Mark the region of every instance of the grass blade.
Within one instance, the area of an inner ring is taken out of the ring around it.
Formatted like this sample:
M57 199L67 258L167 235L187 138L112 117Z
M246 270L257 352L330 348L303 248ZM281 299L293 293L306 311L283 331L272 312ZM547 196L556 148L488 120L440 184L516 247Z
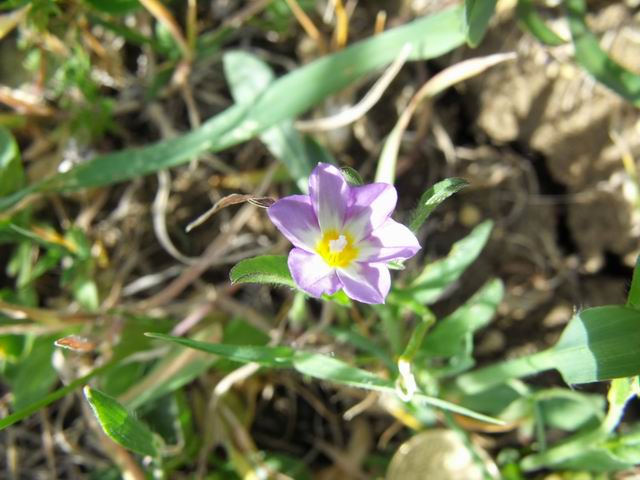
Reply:
M250 105L237 104L205 122L202 126L183 136L157 143L148 147L126 150L99 156L65 173L56 175L0 200L0 211L10 207L31 193L46 191L63 191L102 186L124 181L185 163L204 151L219 151L250 139L285 120L297 117L329 96L341 90L367 74L390 63L408 43L412 48L410 58L414 60L437 57L455 48L464 42L461 24L462 19L460 9L456 7L420 19L359 42L339 52L323 57L276 80ZM304 95L295 93L305 91Z
M635 105L640 107L640 76L628 70L610 58L600 46L597 38L588 28L585 21L586 7L584 0L567 0L565 4L567 9L569 24L574 44L576 61L590 74L598 81Z
M549 46L556 46L561 45L567 42L547 26L536 10L535 6L532 0L519 0L516 9L516 13L523 28L537 38L542 44Z
M203 342L181 337L176 337L159 333L148 333L144 334L149 337L171 342L184 346L216 355L235 361L243 363L254 362L264 366L275 367L289 367L293 365L294 350L289 347L282 346L278 347L237 345Z
M275 79L275 75L269 66L255 55L240 51L234 51L225 54L223 59L225 75L235 101L240 104L250 104L258 99L261 95ZM306 191L307 185L307 179L311 172L312 166L307 151L305 141L294 127L292 119L286 119L261 133L260 138L272 154L285 165L291 176L302 191Z
M396 390L393 382L370 372L352 366L338 359L325 355L307 352L296 351L288 347L242 346L199 342L183 338L149 332L146 336L180 344L187 347L204 351L243 363L255 362L268 367L286 367L293 368L301 373L317 379L329 381L358 388L395 394ZM488 423L501 424L501 421L473 411L447 401L428 396L417 392L414 398L431 406L474 418Z

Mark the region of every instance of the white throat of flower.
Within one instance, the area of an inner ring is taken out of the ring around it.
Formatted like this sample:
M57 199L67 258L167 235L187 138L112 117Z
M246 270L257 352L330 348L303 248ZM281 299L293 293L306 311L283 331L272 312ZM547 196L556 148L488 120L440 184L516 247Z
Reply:
M348 243L347 239L344 235L340 235L337 239L329 241L329 248L332 254L333 253L340 253L344 250Z

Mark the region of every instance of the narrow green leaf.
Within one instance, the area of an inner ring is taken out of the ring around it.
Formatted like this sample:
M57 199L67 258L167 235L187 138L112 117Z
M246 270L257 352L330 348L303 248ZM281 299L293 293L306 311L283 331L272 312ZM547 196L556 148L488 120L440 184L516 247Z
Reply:
M586 7L584 0L566 0L565 3L571 32L574 44L576 61L590 74L598 81L635 105L640 107L640 76L623 67L608 56L606 52L600 47L598 40L588 28L585 21Z
M295 118L326 98L351 84L365 75L390 63L408 43L412 46L410 59L414 60L433 58L448 52L464 42L461 9L456 7L425 17L354 44L339 52L323 57L276 80L250 105L234 105L206 122L199 128L185 135L142 148L131 149L99 156L65 173L56 175L0 200L0 212L32 193L46 191L61 191L102 186L124 181L184 163L206 151L219 151L247 140L287 119Z
M424 341L424 338L428 330L433 326L436 321L436 318L432 311L426 307L422 307L425 309L420 314L420 318L413 329L406 346L400 358L405 361L412 363L415 357L418 353Z
M243 363L254 362L264 366L275 367L291 367L295 351L289 347L282 346L276 347L236 345L209 343L157 333L146 333L149 337L172 342L177 344L223 357L235 361Z
M493 317L504 295L504 286L500 280L495 279L488 282L463 305L437 324L426 338L421 349L424 355L431 357L451 357L460 353L464 350L464 344L471 341L475 332L488 324Z
M640 342L640 311L624 306L612 305L587 309L576 314L565 328L557 344L550 349L530 355L503 362L461 375L456 380L456 384L466 393L470 394L482 391L513 378L518 378L557 368L567 384L579 384L634 376L640 374L640 356L637 352L637 346Z
M246 52L238 51L233 51L225 54L223 58L225 75L235 101L240 104L250 104L256 101L274 80L275 76L271 68L264 62L256 56ZM312 164L308 155L306 141L294 127L292 119L285 119L276 125L262 132L259 137L272 154L285 165L291 176L304 193L307 188L307 179L312 169Z
M185 349L176 344L166 355L153 365L152 369L147 369L146 375L142 377L125 392L120 393L116 398L128 408L135 410L146 404L176 391L202 374L214 364L219 371L224 371L227 363L232 365L234 369L236 365L226 359L220 360L215 357L204 352L193 349ZM228 344L237 344L241 343L261 345L267 342L269 338L266 334L238 318L232 320L224 326L223 343ZM219 324L215 323L195 333L194 340L203 341L219 338Z
M610 435L607 431L601 428L595 428L587 432L580 433L545 451L525 457L521 463L524 470L529 471L551 466L553 469L586 470L593 472L613 472L631 468L640 464L640 430L636 429L619 436Z
M409 227L413 232L417 232L434 210L444 201L451 196L464 188L468 185L468 181L458 178L448 178L437 183L423 193L412 215Z
M487 241L491 232L493 225L492 221L488 220L475 227L469 235L454 244L447 257L429 264L408 287L397 290L403 294L408 294L420 302L429 304L435 301L454 283L479 255Z
M223 65L225 76L235 102L239 104L250 104L256 101L260 96L275 79L275 75L270 67L257 56L247 52L238 50L225 52L223 59Z
M25 180L25 176L20 157L20 153L16 142L9 130L0 126L0 196L5 196L21 188L24 184Z
M111 397L97 390L86 386L84 390L84 394L105 434L118 444L131 451L156 458L160 456L158 447L159 439L148 427L130 413L119 403Z
M640 255L636 260L636 264L633 273L632 280L631 284L627 298L627 306L633 308L640 309Z
M315 378L347 385L358 388L379 391L396 394L395 385L390 380L384 379L370 372L351 366L340 360L325 355L302 352L297 352L294 358L294 368L299 372ZM475 412L450 402L417 392L414 396L415 400L443 410L449 411L494 424L503 424L500 420Z
M522 468L526 471L542 468L548 466L557 465L575 458L586 452L593 454L593 447L597 445L603 438L603 433L600 429L596 428L586 432L578 433L562 443L540 453L525 457L521 463ZM602 461L601 457L598 461Z
M141 8L140 0L83 0L88 4L97 10L106 13L116 15L122 15L133 12L133 11Z
M353 367L342 361L326 355L300 351L296 351L288 347L240 346L199 342L187 339L154 333L147 333L150 337L172 342L221 356L236 361L245 363L254 362L269 367L284 367L293 368L299 372L314 378L330 381L354 387L391 393L396 392L393 382L378 376L368 371ZM421 393L415 393L416 399L432 406L494 424L501 424L501 421L473 411L447 401L428 396Z
M351 184L357 186L363 185L364 181L358 172L354 169L347 166L339 168L346 181Z
M558 342L553 349L553 355L558 369L568 384L578 384L631 376L640 374L640 356L637 349L640 344L640 311L628 307L612 305L587 309L576 314L565 328Z
M465 22L464 26L468 45L475 48L480 43L486 32L490 20L494 12L496 4L496 0L465 0L464 7L464 18Z
M319 379L371 390L388 390L391 384L388 380L384 379L373 373L349 365L341 360L325 355L303 352L296 352L293 362L293 368L303 374Z
M505 361L466 373L457 377L455 381L456 386L462 390L465 394L472 395L482 392L502 384L510 380L536 374L548 370L555 368L555 358L552 350L546 350L537 353Z
M617 472L634 468L640 463L640 446L635 438L628 441L629 436L623 435L601 445L595 448L590 448L586 449L580 445L576 446L575 451L576 457L558 463L553 465L556 469L569 470L576 470L594 472ZM531 457L525 460L531 461ZM530 464L522 464L527 466Z
M348 344L358 349L371 355L384 363L390 372L396 372L396 365L387 351L375 342L371 335L364 335L359 333L354 329L350 329L338 327L330 327L328 330L333 337L339 342Z
M562 388L551 388L536 392L532 397L539 407L545 427L556 428L569 432L575 432L587 425L598 423L603 417L604 400L601 395L589 394Z
M258 256L241 261L232 268L230 272L230 279L232 283L263 283L284 285L293 288L297 288L291 276L287 263L287 257L283 256Z
M90 379L107 371L116 365L116 361L112 361L92 371L86 375L51 393L43 398L24 408L15 412L12 414L0 419L0 430L12 425L30 416L42 408L47 406L78 388L85 385Z
M543 19L539 15L532 0L519 0L517 5L516 12L521 25L527 31L537 38L542 44L549 46L558 46L567 42L547 26Z

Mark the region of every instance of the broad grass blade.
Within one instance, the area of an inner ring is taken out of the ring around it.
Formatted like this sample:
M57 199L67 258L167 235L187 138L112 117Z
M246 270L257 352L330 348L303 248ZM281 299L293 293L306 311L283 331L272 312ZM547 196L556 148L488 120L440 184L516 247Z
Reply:
M640 311L628 307L612 305L587 309L576 314L566 327L553 351L556 367L568 384L586 383L632 376L640 374L640 354L638 348L640 344Z
M240 51L233 51L225 54L223 61L225 73L228 82L234 99L238 104L250 104L256 101L259 97L275 79L275 75L269 66L255 55ZM310 174L312 169L312 163L309 159L305 140L294 127L292 118L283 120L278 124L262 132L260 138L274 156L283 163L301 190L306 192L307 184L307 178Z
M323 57L276 80L250 105L236 104L207 121L200 127L185 135L141 148L131 149L99 156L65 173L56 175L0 200L0 211L8 208L33 192L71 190L108 185L124 181L185 163L204 151L219 151L248 140L287 119L295 118L334 93L338 92L363 76L390 63L408 43L412 47L410 59L414 60L438 57L464 43L461 9L453 7L359 42L339 52Z

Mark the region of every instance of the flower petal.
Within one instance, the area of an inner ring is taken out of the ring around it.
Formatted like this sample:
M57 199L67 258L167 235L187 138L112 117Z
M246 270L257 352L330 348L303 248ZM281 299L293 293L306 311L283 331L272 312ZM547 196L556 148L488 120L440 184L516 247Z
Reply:
M385 262L393 260L407 259L412 257L422 248L414 234L405 226L390 218L385 221L383 225L376 229L366 238L357 243L355 247L359 250L358 261L381 262Z
M319 163L314 169L309 178L309 192L312 204L317 216L321 230L325 232L329 230L335 230L340 231L342 228L349 200L350 190L348 185L338 168L332 165L324 163Z
M350 204L345 221L345 229L349 231L354 237L356 241L366 237L374 230L382 225L389 217L395 208L397 201L397 194L396 190L392 185L385 183L374 183L369 185L351 187L351 195Z
M288 261L289 269L296 284L304 291L315 297L320 297L323 293L332 294L342 287L334 269L328 266L324 260L319 256L305 251L299 248L293 248L289 254Z
M383 264L354 262L348 267L339 269L337 274L345 292L350 298L364 303L373 304L383 304L390 288L390 274L388 268Z
M321 238L321 234L320 229L316 215L312 206L310 197L306 195L293 195L281 199L271 206L267 212L271 220L281 233L295 246L311 252L313 252L317 243Z

